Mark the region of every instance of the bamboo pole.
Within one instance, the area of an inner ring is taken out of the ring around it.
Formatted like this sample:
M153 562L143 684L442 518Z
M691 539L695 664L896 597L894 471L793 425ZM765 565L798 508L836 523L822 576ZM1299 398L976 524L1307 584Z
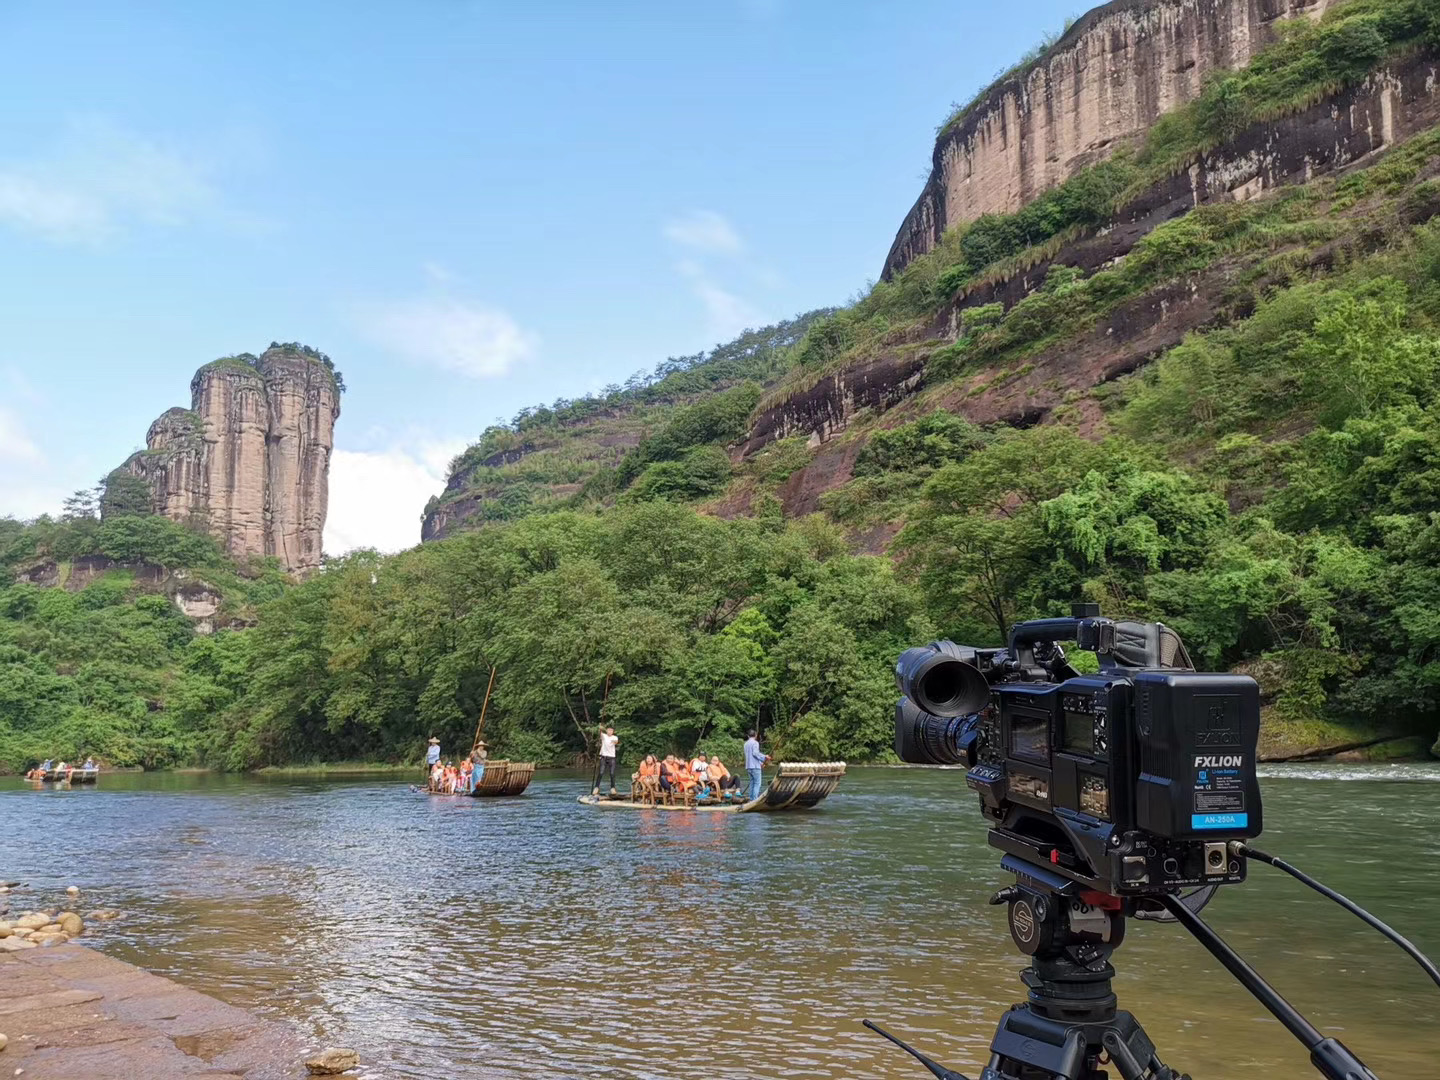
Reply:
M488 703L496 676L496 667L492 666L479 720L472 748L472 753L479 743L483 730Z

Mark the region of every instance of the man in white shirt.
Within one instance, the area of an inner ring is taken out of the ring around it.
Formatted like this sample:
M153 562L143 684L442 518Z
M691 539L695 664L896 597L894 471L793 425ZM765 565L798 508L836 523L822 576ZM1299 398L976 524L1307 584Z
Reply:
M427 783L429 782L434 766L439 763L441 755L439 740L434 737L430 737L426 756L425 775Z
M599 796L601 782L608 773L609 781L609 793L612 797L618 794L615 784L618 738L615 734L613 726L605 728L600 737L599 768L592 794Z

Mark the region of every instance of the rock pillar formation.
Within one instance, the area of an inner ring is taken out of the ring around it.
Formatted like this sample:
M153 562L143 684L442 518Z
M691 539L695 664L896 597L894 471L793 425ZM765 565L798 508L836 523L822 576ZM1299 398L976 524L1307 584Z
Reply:
M937 138L929 181L900 228L881 275L888 280L913 259L932 250L947 229L985 214L1010 214L1147 130L1162 114L1197 97L1211 71L1241 67L1275 38L1274 23L1288 17L1318 17L1339 0L1116 0L1086 13L1043 58L994 84L965 116L948 126Z
M191 410L171 408L149 427L146 450L132 456L122 467L150 484L152 510L177 521L210 531L234 559L274 555L288 571L302 576L319 568L328 502L328 475L334 427L340 411L338 382L333 370L314 353L294 346L273 346L259 357L227 357L201 367L191 382Z

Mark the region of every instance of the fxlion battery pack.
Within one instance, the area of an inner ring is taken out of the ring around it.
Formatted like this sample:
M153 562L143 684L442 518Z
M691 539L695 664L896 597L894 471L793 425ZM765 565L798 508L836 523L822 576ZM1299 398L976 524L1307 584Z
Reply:
M1142 829L1171 839L1216 841L1259 836L1263 825L1256 756L1260 715L1258 686L1250 677L1220 673L1158 671L1140 671L1133 675L1138 763L1136 794L1136 824Z

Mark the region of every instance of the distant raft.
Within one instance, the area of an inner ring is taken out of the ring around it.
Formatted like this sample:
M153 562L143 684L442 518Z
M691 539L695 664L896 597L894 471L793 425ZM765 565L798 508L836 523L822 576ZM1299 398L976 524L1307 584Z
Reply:
M451 797L485 797L518 796L526 790L534 776L536 765L532 762L511 762L504 760L491 760L486 762L484 772L471 792L458 791L453 793L431 790L427 787L417 788L412 786L411 790L429 795Z
M752 813L813 808L835 791L846 770L845 762L783 763L768 786L757 799L746 801L738 797L696 799L667 794L651 798L634 789L629 796L582 795L577 801L584 805L612 809L654 809L666 811L728 813Z
M26 778L34 782L67 784L96 784L98 780L99 768L74 768L63 770L53 769L43 772L37 769L28 774Z

